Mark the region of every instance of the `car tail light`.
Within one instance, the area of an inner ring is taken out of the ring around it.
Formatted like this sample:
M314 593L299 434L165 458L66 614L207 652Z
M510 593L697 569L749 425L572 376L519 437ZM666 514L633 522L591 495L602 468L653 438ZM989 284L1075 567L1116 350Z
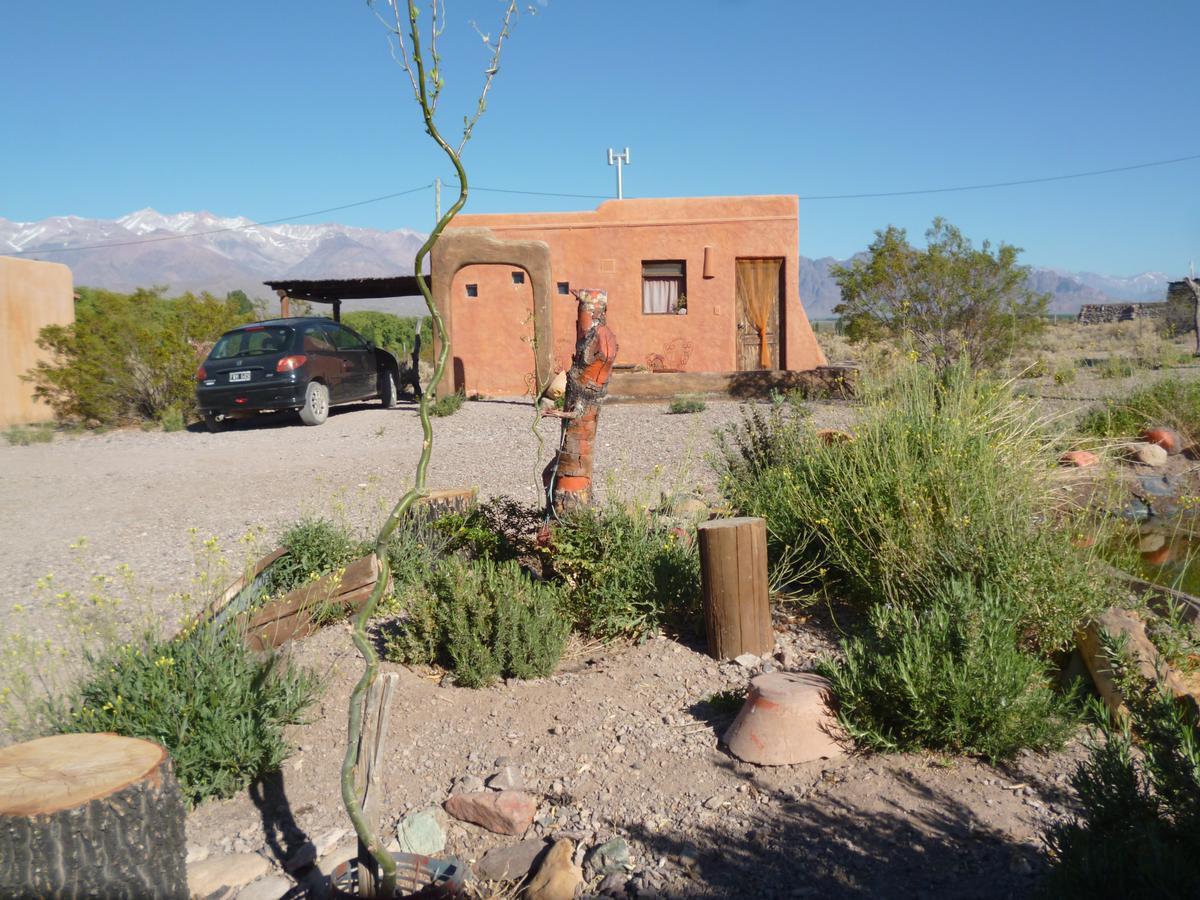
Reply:
M203 365L201 365L196 372L195 377L197 381L202 381L207 378L207 374L205 369Z
M292 372L300 368L306 363L307 357L304 355L290 355L282 358L277 362L276 371L279 373Z

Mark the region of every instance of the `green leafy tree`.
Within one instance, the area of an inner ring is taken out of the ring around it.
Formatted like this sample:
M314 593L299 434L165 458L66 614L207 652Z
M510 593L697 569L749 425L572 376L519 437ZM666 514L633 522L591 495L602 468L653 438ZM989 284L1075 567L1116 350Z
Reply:
M1042 327L1050 296L1032 291L1028 285L1028 267L1017 264L1021 249L1001 242L995 249L986 241L977 249L956 227L937 217L926 234L927 248L921 251L908 243L906 230L892 226L877 233L866 258L853 260L849 266L834 266L833 273L841 288L842 302L833 310L844 320L850 340L886 338L903 342L922 359L944 367L964 357L974 368L997 364Z
M422 356L431 358L432 348L432 321L430 317L402 317L390 313L374 311L356 311L341 315L341 320L364 337L404 361L411 352L418 332L421 336Z

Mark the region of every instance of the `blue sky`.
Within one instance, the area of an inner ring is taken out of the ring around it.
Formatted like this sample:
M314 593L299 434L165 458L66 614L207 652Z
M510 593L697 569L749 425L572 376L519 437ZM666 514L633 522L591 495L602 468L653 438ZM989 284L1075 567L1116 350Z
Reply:
M519 21L465 162L479 187L612 196L616 178L604 159L607 147L631 147L625 196L787 193L806 195L901 191L1058 175L1200 154L1200 77L1195 66L1200 4L1189 0L1012 0L1004 4L945 0L806 2L778 0L550 0ZM164 212L200 209L265 221L421 186L452 172L422 130L406 78L388 54L382 30L362 0L161 3L127 0L105 3L63 1L9 5L0 35L6 77L0 85L0 216L20 221L64 214L109 218L149 205ZM1016 243L1029 263L1121 275L1154 269L1177 275L1200 256L1200 160L1106 176L991 190L903 197L801 202L801 253L843 257L869 244L874 230L895 223L919 238L934 215L944 215L973 238ZM502 9L501 0L447 0L446 89L439 118L450 134L469 108L487 57L469 22L491 31ZM434 201L430 190L301 221L336 221L378 228L429 228ZM599 201L478 191L467 207L476 212L587 208Z

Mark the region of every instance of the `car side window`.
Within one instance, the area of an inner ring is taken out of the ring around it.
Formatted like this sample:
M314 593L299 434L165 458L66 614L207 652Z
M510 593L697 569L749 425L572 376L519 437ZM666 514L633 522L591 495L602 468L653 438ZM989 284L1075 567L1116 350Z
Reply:
M326 326L335 346L340 350L363 350L367 349L366 343L360 338L352 332L347 329L336 324Z
M303 333L303 351L309 353L334 353L335 349L323 327L319 324L313 324L305 327Z

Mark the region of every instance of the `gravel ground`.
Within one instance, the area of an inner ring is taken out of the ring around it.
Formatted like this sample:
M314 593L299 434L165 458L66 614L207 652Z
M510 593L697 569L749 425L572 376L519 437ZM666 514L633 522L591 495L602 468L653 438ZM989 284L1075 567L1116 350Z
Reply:
M52 572L58 589L85 590L93 573L112 574L121 563L131 567L144 594L159 599L188 587L194 576L196 543L215 536L238 568L249 550L237 540L258 526L266 530L260 547L272 542L281 528L307 514L343 518L366 536L411 482L422 434L414 406L404 404L393 410L358 405L338 409L322 427L306 428L284 415L236 424L215 436L201 429L172 433L126 430L76 437L59 436L51 445L0 446L0 570L10 573L0 586L0 627L6 625L13 603L30 604L36 580ZM703 414L667 415L664 404L615 404L604 408L597 445L597 484L605 489L654 501L663 490L711 490L714 479L704 458L711 446L711 431L739 418L735 402L710 402ZM540 473L557 442L559 423L548 420L540 426L542 443L533 431L533 410L526 402L468 402L455 416L434 420L435 450L428 478L430 488L478 487L482 499L501 493L534 502L540 494ZM836 425L849 416L846 406L816 405L816 419ZM86 537L86 550L69 549Z

